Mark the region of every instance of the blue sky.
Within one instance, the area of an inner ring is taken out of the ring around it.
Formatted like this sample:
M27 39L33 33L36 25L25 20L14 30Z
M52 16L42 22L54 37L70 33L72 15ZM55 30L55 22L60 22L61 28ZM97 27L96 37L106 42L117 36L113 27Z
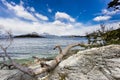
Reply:
M98 29L101 22L103 22L105 23L107 27L112 26L114 26L114 28L118 28L120 26L118 25L120 22L120 12L119 10L113 11L109 9L107 9L107 4L112 0L1 0L0 3L0 26L1 26L8 30L10 29L13 33L14 34L22 34L34 32L38 32L39 34L46 33L58 35L85 35L86 32L91 32Z

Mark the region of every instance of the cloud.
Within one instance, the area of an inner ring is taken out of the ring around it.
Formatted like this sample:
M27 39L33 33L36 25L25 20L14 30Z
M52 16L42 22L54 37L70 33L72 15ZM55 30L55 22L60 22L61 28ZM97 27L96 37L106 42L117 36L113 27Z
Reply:
M33 12L35 12L35 9L32 7L28 7L26 8Z
M112 18L113 15L120 14L120 10L114 10L102 9L100 13L97 13L97 15L105 15L103 16L98 16L93 19L95 21L101 21L110 20L108 19Z
M58 20L57 20L53 22L54 25L59 26L65 26L65 23L62 22Z
M36 17L41 18L39 19L44 20L48 20L48 17L47 16L43 16L42 14L35 13L35 12L35 9L32 7L27 7L30 11L34 12L34 13L32 14L33 13L28 12L27 9L22 5L25 4L21 1L19 5L16 5L14 2L14 5L11 4L4 0L2 0L3 4L7 6L9 10L13 11L17 17L19 17L29 20L34 21L38 21L38 19ZM34 14L37 16L35 17L35 16L33 15Z
M52 10L53 9L48 8L48 12L50 12L51 14Z
M38 32L35 26L32 25L34 24L26 22L21 20L17 18L0 18L0 25L5 26L3 27L7 30L11 30L13 33L14 34L22 34L34 32ZM9 23L8 24L8 22L9 22Z
M109 15L113 15L119 12L120 10L114 10L110 11L106 9L103 9L102 12L102 14Z
M13 33L15 35L21 34L25 34L29 33L36 32L40 34L44 33L45 32L50 34L59 35L85 35L86 32L90 32L89 33L96 30L100 28L100 26L98 25L85 25L82 23L75 21L76 20L69 15L63 12L56 12L55 17L54 15L55 19L54 20L50 22L51 21L44 21L47 20L49 19L45 16L34 11L34 7L32 11L32 8L31 7L32 14L26 10L23 6L23 5L22 1L20 5L15 5L17 4L13 3L14 5L11 4L7 2L4 2L4 3L8 8L10 10L14 11L16 14L16 16L12 15L15 17L5 17L7 18L0 17L0 25L4 26L4 28L8 30L10 29ZM114 26L114 29L119 27L118 23L117 22L115 23L107 24L105 25L109 27L109 25ZM103 20L107 20L103 18L104 17L106 16L99 16L97 17L99 18L94 20L100 21L102 17L102 21ZM18 17L22 17L26 19L32 20L31 22L24 20L20 20L22 19ZM61 20L61 19L69 21L68 23L65 22ZM38 20L36 17L37 17L42 20L44 20L42 21ZM5 0L1 0L3 1ZM34 13L34 17L33 15Z
M37 13L35 13L36 17L37 17L42 20L48 20L48 17L42 15Z
M110 19L112 17L110 16L98 16L93 19L95 21L105 21Z
M89 33L96 30L100 28L100 25L87 25L87 26L79 22L69 23L65 23L58 20L56 20L52 22L43 22L45 23L39 22L27 22L22 20L18 18L0 18L0 25L4 26L5 29L8 30L10 29L13 33L15 35L21 34L25 34L29 33L36 32L40 34L44 33L45 32L50 34L59 35L85 35L86 32L90 32ZM118 28L120 26L118 25L120 22L115 22L117 23L106 24L106 27L111 27L112 25L114 29Z
M14 6L6 1L3 1L3 4L7 6L9 10L13 11L14 12L16 16L21 17L28 20L37 21L37 19L24 8L22 4L23 4L22 1L20 5L16 5Z
M66 13L62 12L56 12L55 17L56 20L63 19L65 19L71 22L75 22L75 19L71 17L71 16Z
M11 2L12 5L17 5L13 2Z

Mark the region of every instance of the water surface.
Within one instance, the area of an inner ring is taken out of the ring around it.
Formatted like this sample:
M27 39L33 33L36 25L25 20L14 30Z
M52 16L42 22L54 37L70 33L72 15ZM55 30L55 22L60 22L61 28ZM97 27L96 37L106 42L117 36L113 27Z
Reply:
M62 47L63 48L69 44L75 43L86 42L86 39L84 38L61 38L57 37L59 38L14 38L14 40L12 44L8 49L7 51L9 54L10 55L14 58L21 58L19 59L24 58L30 58L31 56L46 57L54 57L57 53L58 55L58 51L57 50L53 50L54 46L57 45L61 45ZM0 44L4 45L5 47L8 43L3 40L0 40ZM1 49L0 52L1 53L2 53Z

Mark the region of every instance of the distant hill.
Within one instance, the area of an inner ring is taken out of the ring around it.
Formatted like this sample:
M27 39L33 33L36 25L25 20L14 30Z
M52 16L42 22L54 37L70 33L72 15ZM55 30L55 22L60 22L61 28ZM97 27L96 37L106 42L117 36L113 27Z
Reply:
M40 36L38 33L34 32L30 34L18 35L19 36L14 36L14 38L46 38L44 36Z

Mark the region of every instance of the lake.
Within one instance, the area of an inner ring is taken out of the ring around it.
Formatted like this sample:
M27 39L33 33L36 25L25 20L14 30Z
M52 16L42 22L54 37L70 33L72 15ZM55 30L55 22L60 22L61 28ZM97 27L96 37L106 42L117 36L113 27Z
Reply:
M44 57L53 57L58 54L58 50L53 50L54 46L57 45L61 45L62 47L63 48L69 44L76 43L85 42L86 44L87 40L86 38L64 38L58 37L56 38L14 38L14 40L12 44L8 49L7 52L10 53L8 54L12 56L12 58L22 59L25 58L29 58L33 56ZM0 40L0 44L4 45L5 47L7 44L8 43L2 40ZM1 55L2 54L2 50L0 50Z

